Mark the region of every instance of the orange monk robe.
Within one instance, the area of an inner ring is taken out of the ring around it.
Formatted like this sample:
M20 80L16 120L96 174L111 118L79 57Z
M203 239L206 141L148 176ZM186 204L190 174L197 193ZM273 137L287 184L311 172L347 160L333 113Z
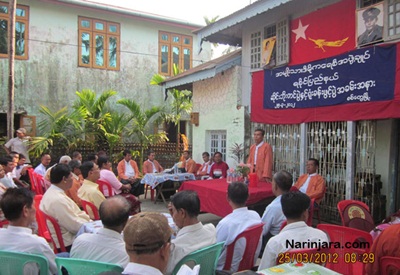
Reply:
M310 199L314 199L315 197L315 202L319 204L324 197L325 193L325 181L322 176L321 176L317 174L317 175L311 177L310 181L307 188L306 193L310 198ZM303 186L306 181L308 177L308 174L302 174L298 179L294 186L299 189Z
M272 180L273 159L273 155L272 148L268 143L264 142L264 144L258 149L257 156L257 160L255 172L257 173L258 179L262 181L264 177L265 178L268 178ZM254 157L256 149L256 145L254 144L250 147L250 151L247 163L251 165L252 168L254 165Z

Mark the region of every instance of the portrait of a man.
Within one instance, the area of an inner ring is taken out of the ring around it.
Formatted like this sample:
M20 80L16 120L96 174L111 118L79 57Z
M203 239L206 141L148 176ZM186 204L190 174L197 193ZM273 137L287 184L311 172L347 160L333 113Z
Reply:
M377 5L360 10L357 12L358 22L358 32L359 36L358 37L357 42L359 46L361 45L368 44L379 41L383 40L383 25L382 27L383 19L383 4Z

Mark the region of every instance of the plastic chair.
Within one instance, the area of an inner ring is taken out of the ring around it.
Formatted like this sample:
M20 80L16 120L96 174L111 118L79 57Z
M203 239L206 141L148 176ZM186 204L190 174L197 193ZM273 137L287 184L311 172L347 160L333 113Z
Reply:
M308 262L312 262L316 264L323 265L325 265L325 262L323 260L324 257L313 257L310 255L317 255L315 254L323 255L327 255L328 249L326 249L320 248L322 249L314 248L307 248L303 249L294 249L280 254L276 260L277 265L281 264L288 263L288 260L295 262L302 262L303 260ZM297 257L298 254L302 255L300 256L302 257ZM309 256L305 258L305 254ZM298 258L301 261L297 261Z
M34 175L34 169L32 168L28 168L27 170L31 185L31 190L36 193L36 179Z
M400 257L386 256L384 256L380 258L380 274L382 275L397 274L399 274L395 272L399 272L400 268Z
M53 246L55 253L62 252L67 252L64 243L62 236L60 227L57 221L52 217L46 214L38 208L36 210L37 214L39 211L39 215L43 215L42 216L44 220L44 225L46 226L47 230L49 233L51 242ZM50 222L54 229L59 245L58 246L50 232L48 222L49 224Z
M348 227L354 228L368 232L370 232L375 226L374 221L370 213L369 207L364 203L360 201L354 200L345 200L338 202L337 206L342 221L342 225Z
M105 272L115 272L115 274L119 274L124 270L121 266L114 264L100 262L88 260L69 258L63 258L57 257L55 260L57 264L58 274L65 274L62 272L62 268L65 268L69 275L93 274L97 274ZM111 273L106 273L109 274Z
M314 198L312 199L311 199L309 211L309 216L307 221L307 225L310 226L312 226L313 216L315 212L317 212L318 218L318 223L322 223L321 222L319 210L320 209L319 204L317 208L315 206L315 198Z
M40 203L42 199L43 195L35 195L34 199L34 203L36 210L36 219L38 226L38 235L46 239L47 242L50 243L52 242L51 237L51 235L49 231L44 218L42 214L42 210L41 212L39 208L40 207ZM57 252L56 250L55 248L55 252Z
M333 261L329 261L326 263L326 267L339 273L344 274L352 275L353 274L364 274L364 266L360 261L354 264L350 264L344 259L345 255L350 255L353 253L361 254L368 253L373 241L372 236L368 233L364 231L348 227L341 226L328 224L318 224L317 228L326 232L329 237L330 241L336 243L340 244L340 247L336 248L332 245L329 250L329 255L338 255L337 263L333 263ZM346 248L344 244L352 244L352 247ZM359 248L355 248L354 244L358 244Z
M33 175L35 179L34 183L35 185L35 193L39 195L43 195L45 191L44 186L44 180L43 176L34 172L33 171Z
M4 228L3 227L9 224L9 221L7 220L4 220L0 221L0 228Z
M179 261L171 274L176 275L180 268L183 264L187 264L189 262L193 262L194 264L192 267L200 263L200 274L215 274L216 266L217 268L218 259L221 253L222 248L225 242L220 242L204 248L200 249L189 254Z
M262 224L255 225L248 228L237 236L234 241L226 247L226 259L225 264L223 270L231 270L231 266L234 252L235 245L238 240L244 237L246 241L246 245L243 256L241 260L237 271L247 270L251 269L254 265L254 258L258 244L259 244L263 228L264 223L260 223Z
M37 274L42 275L47 275L49 271L49 266L47 258L41 255L32 254L28 253L14 252L4 251L0 251L0 274L5 274L22 275L26 274L24 271L25 265L30 263L35 264L28 270L32 270L35 267L39 269Z
M113 196L113 193L112 186L106 181L101 180L97 180L97 184L99 185L99 189L103 194L105 197L109 197Z
M98 220L100 220L100 218L98 210L96 206L92 203L88 201L84 200L81 199L82 206L85 212L89 215L91 219Z
M146 184L145 187L145 193L144 197L146 200L148 188L150 188L151 196L151 201L154 201L154 191L153 187L152 189L150 185Z

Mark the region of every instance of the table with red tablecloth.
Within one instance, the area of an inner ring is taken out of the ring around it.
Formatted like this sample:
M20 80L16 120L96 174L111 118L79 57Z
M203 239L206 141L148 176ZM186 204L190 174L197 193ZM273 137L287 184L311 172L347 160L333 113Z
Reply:
M200 199L201 211L211 213L219 216L224 217L232 212L232 208L228 203L226 198L227 196L227 192L228 184L225 179L216 179L212 180L205 180L187 181L183 182L179 190L179 191L188 190L193 190L197 192ZM272 190L272 185L268 182L258 182L257 187L249 187L249 197L245 205L253 205L257 203L266 199L274 197Z

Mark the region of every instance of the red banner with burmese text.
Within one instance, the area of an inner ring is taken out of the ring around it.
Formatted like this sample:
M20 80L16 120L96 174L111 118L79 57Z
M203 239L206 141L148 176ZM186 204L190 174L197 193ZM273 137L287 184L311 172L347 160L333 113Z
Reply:
M356 0L344 0L291 21L290 33L291 35L290 65L305 63L338 55L354 49L356 44L355 37L355 20Z

